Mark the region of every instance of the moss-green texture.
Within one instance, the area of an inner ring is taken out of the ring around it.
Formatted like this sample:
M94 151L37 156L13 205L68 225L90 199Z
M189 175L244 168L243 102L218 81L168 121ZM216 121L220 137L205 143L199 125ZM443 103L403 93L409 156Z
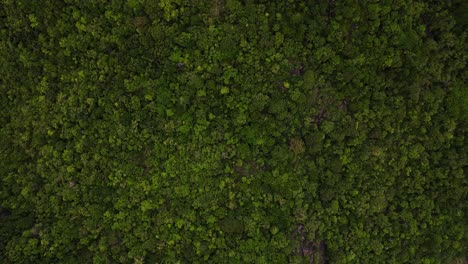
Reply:
M462 1L371 0L367 1L167 0L14 1L0 0L0 263L449 263L467 253L467 131L466 42Z

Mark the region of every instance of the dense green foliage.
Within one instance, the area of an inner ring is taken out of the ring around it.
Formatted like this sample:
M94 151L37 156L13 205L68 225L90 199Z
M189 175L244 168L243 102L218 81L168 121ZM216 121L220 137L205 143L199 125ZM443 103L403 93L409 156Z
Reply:
M361 0L295 1L227 0L29 1L0 0L0 263L312 263L416 263L449 263L467 252L467 154L466 147L467 109L465 20L464 1Z

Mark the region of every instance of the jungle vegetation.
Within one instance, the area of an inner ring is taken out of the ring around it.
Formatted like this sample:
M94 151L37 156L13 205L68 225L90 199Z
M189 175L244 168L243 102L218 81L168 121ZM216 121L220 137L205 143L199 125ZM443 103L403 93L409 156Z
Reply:
M467 249L467 105L467 2L455 0L318 0L314 1L230 0L88 0L34 1L20 0L0 0L0 263L454 263L463 261Z

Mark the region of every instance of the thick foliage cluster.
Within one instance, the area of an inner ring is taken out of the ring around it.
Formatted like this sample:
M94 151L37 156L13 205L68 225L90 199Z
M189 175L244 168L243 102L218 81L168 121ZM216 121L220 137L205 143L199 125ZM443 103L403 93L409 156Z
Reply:
M462 1L393 0L341 1L202 0L54 1L1 0L0 11L0 263L326 263L448 263L467 252L467 228L466 129L467 125L466 50Z

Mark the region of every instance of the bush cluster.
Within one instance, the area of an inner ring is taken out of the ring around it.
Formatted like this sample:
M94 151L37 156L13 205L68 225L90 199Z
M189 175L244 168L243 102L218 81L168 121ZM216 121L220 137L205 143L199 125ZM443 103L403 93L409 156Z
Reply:
M468 101L466 82L466 14L464 1L409 0L325 1L209 0L45 1L1 0L0 11L0 263L449 263L467 253L467 159L466 144Z

